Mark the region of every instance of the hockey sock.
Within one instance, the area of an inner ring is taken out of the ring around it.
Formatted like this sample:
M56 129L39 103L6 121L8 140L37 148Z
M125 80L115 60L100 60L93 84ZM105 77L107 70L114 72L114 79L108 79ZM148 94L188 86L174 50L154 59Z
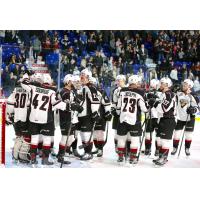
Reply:
M98 143L97 139L95 139L93 140L95 148L98 149Z
M179 140L177 139L173 139L173 146L174 148L178 148L179 142Z
M117 146L117 139L114 139L114 142L116 148Z
M100 140L102 141L98 141L98 149L103 150L104 141Z
M145 139L145 149L148 150L146 149L150 150L151 148L151 140L149 139Z
M43 158L46 157L48 158L50 153L50 146L43 146Z
M185 148L190 148L192 140L185 140Z
M93 146L93 142L91 142L83 149L85 149L85 153L89 153L90 154L92 150Z
M49 148L53 149L54 145L54 141L51 142L51 147Z
M125 153L125 148L118 148L118 155L119 157L123 157Z
M38 145L38 150L41 150L43 145L43 142L39 142Z
M132 159L136 158L137 152L138 149L130 149L130 159Z
M130 150L131 141L126 141L127 154L128 152L129 154Z
M73 150L76 150L77 148L77 144L78 142L77 137L72 144L71 146Z
M160 153L159 157L163 157L167 158L168 157L169 149L167 148L162 148L160 149Z

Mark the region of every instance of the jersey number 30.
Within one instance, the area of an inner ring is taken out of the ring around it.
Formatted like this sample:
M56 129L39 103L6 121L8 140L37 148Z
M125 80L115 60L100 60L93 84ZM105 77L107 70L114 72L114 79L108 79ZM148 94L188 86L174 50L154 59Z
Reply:
M136 99L130 98L131 99L127 98L124 98L123 101L124 104L125 102L125 105L123 109L123 112L125 112L129 111L130 113L134 113L135 109ZM127 105L129 104L129 106ZM128 109L127 107L128 106Z

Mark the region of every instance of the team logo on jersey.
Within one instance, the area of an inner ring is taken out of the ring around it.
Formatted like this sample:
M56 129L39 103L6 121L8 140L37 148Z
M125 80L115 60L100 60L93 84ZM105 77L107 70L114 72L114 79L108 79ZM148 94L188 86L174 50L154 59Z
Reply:
M180 99L180 103L182 109L184 107L188 104L188 100L184 99Z

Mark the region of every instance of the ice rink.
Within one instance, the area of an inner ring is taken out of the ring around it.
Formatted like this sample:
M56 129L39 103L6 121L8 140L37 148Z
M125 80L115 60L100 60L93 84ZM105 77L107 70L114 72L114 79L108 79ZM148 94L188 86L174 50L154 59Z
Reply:
M123 163L123 165L119 165L117 162L117 156L114 150L114 144L113 139L114 135L111 128L111 124L109 124L109 132L108 139L107 143L104 148L104 154L102 158L97 158L95 154L93 160L87 161L82 161L76 158L72 157L66 157L65 159L71 161L71 165L63 165L63 168L111 168L122 167L127 168L125 167L148 168L155 168L155 165L152 163L154 150L154 140L152 144L153 149L151 157L147 157L141 154L139 163L137 165L131 166L127 163ZM200 167L200 130L199 132L200 126L200 121L196 121L195 129L193 137L193 141L191 147L191 156L187 157L184 151L184 142L183 144L181 153L178 159L177 156L173 156L169 155L168 159L168 163L163 167L168 168L196 168ZM15 136L13 127L11 125L6 127L6 168L29 168L33 167L29 164L18 163L12 160L12 156L11 154ZM56 152L58 151L59 141L61 136L59 127L57 127L55 133L55 143L54 147ZM49 158L55 160L55 163L51 168L59 168L60 164L56 162L57 159ZM41 165L41 159L38 158L39 162L37 166L38 168L43 167L47 167ZM79 154L83 153L82 150L79 150ZM143 147L142 149L144 149L144 145ZM79 140L80 143L80 137Z

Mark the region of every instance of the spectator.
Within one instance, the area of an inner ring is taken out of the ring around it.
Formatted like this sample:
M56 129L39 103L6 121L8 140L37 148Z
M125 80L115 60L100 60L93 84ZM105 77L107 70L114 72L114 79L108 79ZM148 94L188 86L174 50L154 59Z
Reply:
M196 76L194 81L194 85L193 90L194 88L194 92L200 92L200 85L199 78L200 77Z
M178 82L178 73L177 68L173 68L170 73L170 77L172 80L173 84L179 83Z
M144 73L141 67L137 73L138 76L141 77L141 80L144 81Z
M37 58L41 51L41 42L37 36L34 36L33 38L32 45L31 43L33 50L33 56L36 61L37 59Z
M184 80L188 78L188 74L186 64L183 64L183 66L181 72L182 76L182 80Z
M103 59L99 51L96 51L96 55L94 59L94 65L97 69L97 73L99 77L100 76L102 65L103 67Z
M143 65L144 65L146 60L148 56L148 52L146 48L145 49L144 44L142 44L140 49L138 53L139 53L140 64Z
M191 69L190 68L188 75L188 79L194 80L194 76Z

